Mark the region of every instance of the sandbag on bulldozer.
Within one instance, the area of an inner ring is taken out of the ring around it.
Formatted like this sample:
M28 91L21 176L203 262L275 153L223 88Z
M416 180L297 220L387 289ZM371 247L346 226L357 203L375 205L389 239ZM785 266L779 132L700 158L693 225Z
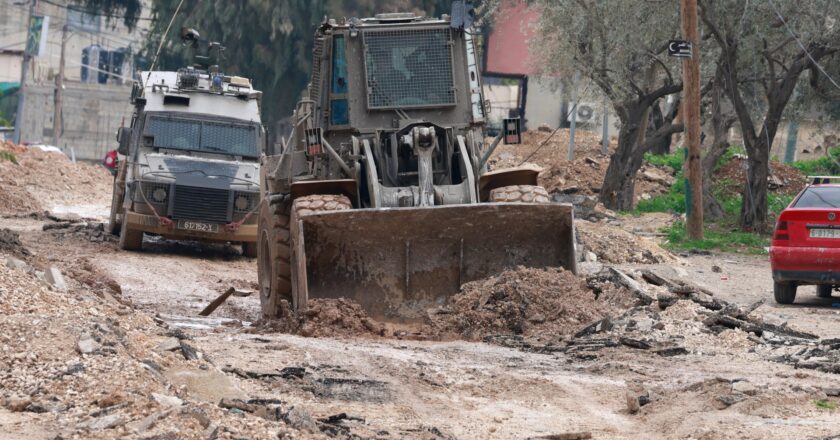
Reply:
M443 305L466 282L488 277L519 265L530 267L562 267L576 273L575 243L572 206L557 204L518 204L494 203L416 208L362 209L319 213L303 216L294 231L297 257L296 271L298 304L306 304L306 299L347 297L355 300L375 319L394 322L421 321L429 308Z

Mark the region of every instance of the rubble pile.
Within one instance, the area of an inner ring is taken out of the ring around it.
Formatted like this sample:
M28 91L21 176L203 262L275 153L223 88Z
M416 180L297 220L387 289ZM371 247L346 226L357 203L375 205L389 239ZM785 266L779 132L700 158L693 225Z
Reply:
M524 163L534 164L543 169L540 175L540 184L546 188L550 194L566 196L572 195L593 197L600 192L604 176L609 164L609 155L601 155L601 134L585 130L578 130L575 134L575 155L572 161L568 161L569 129L559 129L551 136L552 130L532 130L523 133L521 145L499 145L488 163L491 170L519 166ZM648 198L667 193L673 181L673 170L667 167L658 167L646 164L639 171L635 191L637 199ZM616 146L615 139L610 139L609 153L614 153ZM493 139L487 139L488 144Z
M80 162L73 163L63 154L22 147L14 147L14 154L17 163L6 160L0 160L0 215L24 215L41 211L45 208L62 205L77 205L88 204L95 200L102 205L109 205L113 177L103 166ZM13 147L6 143L3 147L3 151L11 151Z
M429 313L429 332L445 337L458 337L470 340L479 340L490 335L503 334L523 335L538 340L568 334L583 325L624 309L634 301L626 289L610 286L597 293L588 287L585 280L563 269L552 268L538 269L520 267L483 280L466 283L462 288L462 292L452 298L448 305Z
M194 347L190 359L185 351L173 352L166 350L164 331L150 317L118 302L92 295L74 280L69 280L66 290L47 283L35 275L36 271L20 263L0 266L0 313L4 318L0 323L0 404L7 411L4 421L14 421L17 413L28 413L19 420L34 421L51 431L49 438L199 438L278 438L296 431L284 422L248 415L221 407L218 400L207 398L201 389L203 381L184 381L185 377L215 374L225 376Z
M4 228L0 230L0 252L8 253L18 257L27 257L31 255L31 253L21 242L18 233L9 229Z
M98 221L86 220L78 219L45 224L42 228L44 231L48 231L54 236L59 239L74 238L85 240L96 243L107 242L114 243L118 243L118 237L106 231L106 224Z
M807 182L806 176L799 170L789 165L776 161L770 161L770 167L768 179L768 190L778 195L795 196ZM737 156L721 167L716 173L715 180L722 197L729 198L741 195L745 186L748 164L745 156Z
M664 263L672 263L677 260L671 253L663 249L653 241L627 231L619 227L603 221L595 222L575 219L576 231L583 246L579 249L580 257L586 261L595 261L618 264L633 263L649 264Z

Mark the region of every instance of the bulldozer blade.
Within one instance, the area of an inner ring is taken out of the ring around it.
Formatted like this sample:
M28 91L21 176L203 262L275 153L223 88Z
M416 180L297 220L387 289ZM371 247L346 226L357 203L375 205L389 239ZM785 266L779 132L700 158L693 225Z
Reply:
M463 283L487 277L517 266L536 267L562 267L576 273L575 243L572 206L564 204L528 204L485 203L473 205L457 205L417 208L363 209L318 213L301 217L295 232L295 247L297 255L296 275L298 304L305 304L308 298L349 298L358 302L373 319L395 322L417 322L425 318L427 309L445 304L448 298L458 293Z

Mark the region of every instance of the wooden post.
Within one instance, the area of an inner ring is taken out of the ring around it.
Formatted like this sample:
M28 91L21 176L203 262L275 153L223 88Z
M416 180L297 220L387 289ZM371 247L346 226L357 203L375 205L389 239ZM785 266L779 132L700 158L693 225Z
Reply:
M65 70L65 53L66 49L68 25L65 24L62 29L59 71L55 79L56 88L54 96L54 110L53 133L53 145L60 148L60 135L63 124L63 82Z
M701 151L700 140L700 101L699 68L700 62L697 9L697 0L681 0L681 10L683 38L691 43L691 57L683 59L684 107L685 139L687 147L686 175L689 183L689 190L686 195L687 227L688 234L691 239L703 239L703 207Z

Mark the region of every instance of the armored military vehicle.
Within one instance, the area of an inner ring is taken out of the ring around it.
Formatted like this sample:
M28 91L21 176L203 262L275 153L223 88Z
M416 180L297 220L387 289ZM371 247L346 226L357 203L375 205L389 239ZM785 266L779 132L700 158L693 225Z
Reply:
M265 133L260 121L261 92L255 90L248 78L226 75L207 62L210 56L202 56L197 65L173 71L147 71L135 82L131 96L134 112L130 126L118 129L120 159L114 185L110 218L110 231L120 234L119 245L124 250L141 249L144 234L156 234L168 238L241 243L245 256L256 256L257 219L256 210L259 203L260 156L264 151ZM198 45L201 40L195 31L184 30L185 39ZM205 49L221 51L219 43L209 43Z

